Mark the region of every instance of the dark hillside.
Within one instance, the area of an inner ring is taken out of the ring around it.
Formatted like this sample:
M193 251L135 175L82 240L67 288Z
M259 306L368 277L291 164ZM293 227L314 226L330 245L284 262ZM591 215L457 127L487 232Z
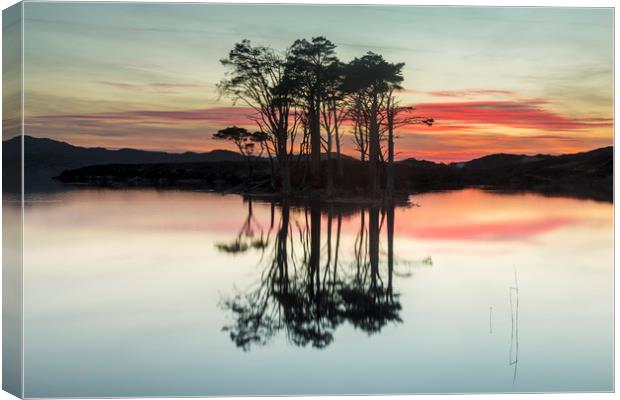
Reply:
M88 148L76 146L63 142L45 138L37 138L29 136L24 136L24 149L26 186L44 186L53 185L52 177L56 176L63 171L90 165L103 164L158 163L216 162L225 161L242 161L242 156L235 152L224 150L216 150L206 153L195 153L191 152L179 153L171 153L130 149L111 150L103 148ZM19 164L22 144L19 136L2 142L4 169L13 169ZM17 174L9 174L10 177L17 179ZM13 186L18 182L13 182Z
M243 190L249 186L254 191L272 192L270 163L266 159L252 160L253 180L248 184L248 167L239 154L223 150L217 150L207 153L183 153L179 154L128 149L114 150L78 147L62 142L25 136L26 181L27 189L56 185L60 182L99 185L180 186L221 190ZM534 191L542 193L582 197L608 201L613 200L613 147L606 147L586 152L562 155L534 155L493 154L466 162L449 164L436 163L412 158L395 163L396 190L407 193L475 187L483 187L515 191ZM345 155L342 160L344 176L334 183L342 194L366 195L368 164ZM6 186L13 180L18 183L19 174L7 174L18 164L21 147L19 137L3 142L3 154ZM309 184L304 157L294 157L292 164L292 185L298 191L305 191ZM327 162L323 156L322 167L326 176ZM381 178L384 183L385 172L383 168Z

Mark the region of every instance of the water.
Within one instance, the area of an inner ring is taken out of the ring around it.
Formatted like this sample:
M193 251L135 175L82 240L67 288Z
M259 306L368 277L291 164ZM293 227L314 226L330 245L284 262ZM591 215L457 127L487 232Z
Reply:
M27 203L25 211L24 302L25 396L32 397L247 395L593 391L613 390L613 204L526 194L495 194L474 189L412 196L413 207L382 209L282 205L244 201L240 196L178 191L85 189L37 196ZM9 202L4 213L14 213Z

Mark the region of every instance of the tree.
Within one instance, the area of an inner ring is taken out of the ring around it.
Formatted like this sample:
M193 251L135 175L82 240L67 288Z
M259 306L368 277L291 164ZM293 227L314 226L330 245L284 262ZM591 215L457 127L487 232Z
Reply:
M326 38L320 36L312 38L310 42L305 39L296 40L290 48L287 61L288 71L287 76L291 79L292 85L295 89L299 100L306 112L310 136L312 185L318 187L321 176L321 135L320 131L321 121L321 104L324 99L326 73L330 66L338 60L335 54L335 45Z
M244 159L248 158L250 156L254 153L255 142L251 140L252 134L246 129L235 126L231 126L220 130L213 135L213 139L224 140L228 140L233 142Z
M298 114L295 109L293 100L292 91L285 74L286 66L285 57L278 55L273 49L262 46L252 46L249 40L245 39L233 47L227 58L220 60L223 66L228 68L227 76L219 83L218 87L222 93L232 97L235 103L239 101L253 109L255 113L252 117L260 129L267 137L266 144L268 151L273 151L277 161L281 191L285 196L291 192L290 175L290 165L289 161L295 138L298 120Z
M327 136L323 143L327 154L327 179L328 195L332 195L334 182L334 176L332 158L334 138L336 146L336 159L338 175L339 180L342 180L343 174L341 159L341 147L340 143L341 135L339 129L347 114L347 110L345 106L344 75L344 68L342 63L335 61L325 70L323 97L321 107L322 124Z
M251 158L255 155L256 144L260 143L261 150L257 157L260 157L265 149L263 144L267 137L261 132L250 133L247 129L235 126L231 126L220 130L213 135L213 138L219 140L227 140L234 143L246 163L248 170L248 181L252 181L252 165Z
M387 160L386 189L389 200L393 197L395 188L394 165L395 148L394 143L394 131L396 127L417 124L424 124L430 126L434 123L434 119L426 117L410 115L415 109L410 106L400 106L394 95L394 89L390 89L387 96L386 103L386 122L387 140L388 144L387 149ZM399 118L399 114L404 114Z
M388 63L381 55L370 52L343 65L335 55L335 45L321 35L309 41L305 39L296 40L282 55L267 47L251 45L248 39L237 44L221 62L228 70L227 75L218 85L221 92L250 107L255 112L250 117L261 130L249 136L236 127L231 131L220 132L222 136L234 141L244 157L253 151L256 143L268 154L272 170L272 187L276 169L282 194L289 195L291 190L291 161L298 131L303 134L295 164L307 163L296 183L303 187L309 170L313 187L318 188L321 183L321 148L327 153L327 194L332 195L334 184L333 147L335 142L339 181L343 176L341 158L341 125L346 118L353 122L353 141L363 163L367 161L370 195L378 197L386 162L385 184L390 197L394 190L394 131L397 126L416 123L432 124L433 119L407 116L398 120L397 115L412 108L399 106L394 95L401 88L403 63ZM382 145L387 142L387 154Z
M364 98L361 91L354 91L348 100L349 117L353 123L353 141L357 151L360 153L360 159L363 163L367 159L368 147L368 139L369 121L368 114L364 111L369 107L365 107L362 102Z
M365 117L368 135L369 187L371 194L377 196L379 192L379 182L380 136L380 122L381 110L385 105L389 93L394 89L401 89L400 83L403 81L402 70L404 63L388 63L381 55L370 52L360 58L356 58L348 64L345 85L355 97L355 114L358 118Z

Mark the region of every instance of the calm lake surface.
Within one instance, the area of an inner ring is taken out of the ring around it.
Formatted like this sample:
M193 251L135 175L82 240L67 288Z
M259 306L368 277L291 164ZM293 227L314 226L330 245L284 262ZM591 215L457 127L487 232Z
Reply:
M416 195L410 199L418 206L383 209L280 205L244 201L240 196L181 191L85 189L35 196L26 204L24 273L25 383L27 397L145 396L499 392L608 391L613 390L613 205L609 203L525 194L501 194L472 190ZM9 218L13 211L10 202L3 208Z

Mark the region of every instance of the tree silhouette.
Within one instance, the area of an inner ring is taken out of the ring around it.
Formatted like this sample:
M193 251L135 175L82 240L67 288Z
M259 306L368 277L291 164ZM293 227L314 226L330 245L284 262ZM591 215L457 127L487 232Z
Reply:
M388 92L386 99L386 105L385 109L386 117L386 124L385 131L387 131L387 162L386 185L387 198L393 198L395 188L394 165L395 148L394 137L395 128L406 125L423 124L430 126L434 123L434 119L411 114L416 109L410 106L406 107L399 106L398 101L395 97L394 93L397 88L393 87ZM401 117L398 115L404 115Z
M334 140L336 147L336 154L337 174L340 181L343 179L343 172L341 158L341 138L340 127L349 113L344 104L346 93L344 87L344 75L345 71L342 63L335 61L327 67L323 81L325 88L323 92L323 100L321 106L322 125L325 130L327 138L324 142L324 148L327 154L327 185L328 195L331 196L333 192L334 180L334 176L332 160L333 146Z
M287 60L287 75L296 91L301 104L305 111L310 135L311 161L311 173L313 187L319 187L321 179L321 135L320 131L321 123L321 107L326 90L326 79L327 71L331 65L337 62L335 54L335 45L324 37L313 37L310 42L304 39L296 40L290 48Z
M343 323L348 323L369 334L377 333L387 324L400 322L400 304L397 293L393 293L393 250L388 250L393 243L393 206L385 211L388 216L388 241L387 284L381 278L379 207L360 210L360 229L355 245L360 244L361 253L356 250L353 261L339 266L339 252L341 215L338 211L335 247L331 228L334 217L333 209L327 208L327 243L320 242L322 211L318 204L312 204L304 208L301 215L291 219L290 208L287 202L280 204L280 223L277 234L268 252L270 256L262 259L266 263L259 283L255 286L224 300L221 304L224 309L230 311L234 322L225 327L235 345L246 351L257 345L266 345L279 332L283 332L290 343L299 346L309 346L322 349L334 341L334 331ZM326 263L321 263L321 254L325 255Z
M394 194L395 129L406 124L421 123L431 125L434 119L409 116L405 112L411 107L401 107L394 95L402 88L404 63L390 63L377 53L369 52L345 64L339 61L335 53L336 45L321 35L310 40L298 39L281 55L269 47L251 45L249 40L240 41L221 62L229 70L218 86L221 92L233 98L233 102L242 102L255 111L251 118L258 126L261 137L261 151L266 151L270 161L272 181L277 169L278 180L282 195L291 195L291 169L295 169L295 190L306 190L306 178L309 174L312 189L327 188L327 198L333 196L336 174L339 182L343 182L341 126L345 120L351 121L353 126L353 142L362 162L368 165L368 189L373 198L379 198L384 170L388 197ZM321 149L325 150L327 159L326 180L321 179ZM337 175L332 160L334 144L336 148ZM296 162L291 166L293 149L297 150ZM244 149L252 150L252 140L244 144ZM296 147L295 140L301 133L301 139ZM387 149L381 146L387 141ZM306 166L300 168L302 160Z
M283 194L289 194L291 190L290 179L290 165L289 160L299 119L294 107L294 99L291 87L285 73L286 67L285 59L270 48L262 46L252 46L250 41L246 39L235 45L226 58L219 61L228 69L227 75L218 85L221 92L233 98L235 102L240 101L255 110L255 115L251 116L267 137L266 144L269 150L275 154L277 161L280 178L280 185Z
M369 188L371 193L377 197L379 190L379 181L378 170L380 154L380 122L381 110L384 106L388 95L393 89L401 89L400 83L403 81L402 70L404 63L389 63L380 55L368 51L367 54L350 62L347 67L345 86L350 92L354 93L355 102L354 103L355 113L358 119L364 118L364 126L367 132L367 141L365 145L361 133L359 146L362 153L362 160L365 153L365 146L368 146L369 172ZM362 128L361 121L357 120L358 129Z
M252 181L252 158L255 154L257 143L260 147L260 152L255 156L259 157L261 156L265 148L264 144L267 138L266 135L261 132L250 133L247 129L235 126L231 126L220 130L213 135L213 138L219 140L227 140L233 142L242 156L248 168L248 181Z

